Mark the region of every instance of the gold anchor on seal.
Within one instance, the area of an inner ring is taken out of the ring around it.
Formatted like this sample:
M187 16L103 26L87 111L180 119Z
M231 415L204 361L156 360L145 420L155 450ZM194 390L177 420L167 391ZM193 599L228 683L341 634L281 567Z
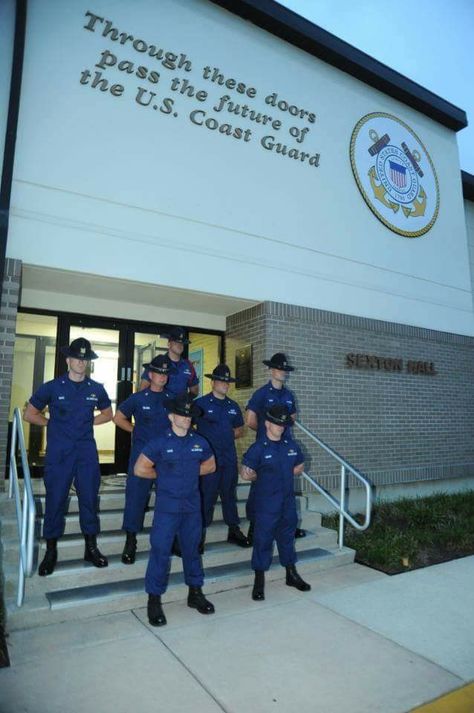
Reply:
M421 185L417 197L413 200L412 205L412 209L402 205L402 209L406 217L412 216L413 217L424 216L426 208L427 200L426 193ZM421 160L421 157L418 151L415 150L410 153L412 154L417 166ZM418 168L418 174L420 171ZM418 197L421 200L417 200Z
M385 198L386 192L382 184L376 185L376 179L377 175L376 174L375 166L373 166L369 169L368 173L372 189L374 193L375 198L381 202L387 207L393 210L394 213L398 212L400 205Z

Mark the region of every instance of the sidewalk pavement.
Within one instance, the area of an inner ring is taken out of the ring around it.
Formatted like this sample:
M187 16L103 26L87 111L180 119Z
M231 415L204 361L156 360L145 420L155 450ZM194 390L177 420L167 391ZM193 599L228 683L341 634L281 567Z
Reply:
M8 640L12 668L0 670L0 713L91 713L149 713L153 711L205 713L342 713L404 713L474 679L474 557L470 557L392 577L355 564L307 576L313 591L302 594L280 582L267 584L265 602L252 602L248 587L211 596L217 614L205 618L181 602L165 605L168 626L154 629L147 625L146 608L12 633Z

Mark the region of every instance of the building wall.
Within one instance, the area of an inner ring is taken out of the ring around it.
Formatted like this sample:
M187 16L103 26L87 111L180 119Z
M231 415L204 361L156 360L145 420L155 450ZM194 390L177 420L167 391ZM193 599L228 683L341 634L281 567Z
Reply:
M13 355L14 351L16 318L20 295L21 264L18 260L6 259L1 302L0 331L0 492L4 487L5 466L7 459L7 452L6 448L8 432L10 395L13 369Z
M93 11L85 1L30 0L7 255L32 265L262 301L270 300L471 335L474 331L471 288L456 134L433 120L205 0L139 0L133 3L96 0ZM360 194L351 171L349 148L352 131L361 117L373 111L391 113L410 125L424 143L436 168L440 189L440 212L432 229L421 238L407 239L394 234L372 214ZM262 148L261 139L272 134L277 142L321 157L317 167ZM216 108L222 96L282 123L279 129ZM248 141L202 125L206 118L248 133ZM143 49L154 45L178 57L172 69ZM104 33L108 21L118 30L139 40L138 48ZM307 113L302 117L272 106L266 99L276 93L286 105ZM207 66L233 81L231 87L203 78ZM254 97L236 90L235 81L256 92ZM185 80L193 86L193 96L179 93ZM292 134L309 129L300 145ZM198 123L190 117L193 111L203 112Z
M467 236L469 255L469 262L471 278L471 284L473 299L474 301L474 202L465 199L464 204Z
M297 396L299 420L378 485L446 478L474 477L474 340L462 336L276 303L271 302L228 318L227 347L230 360L237 342L255 343L253 364L255 372L254 388L236 393L243 408L251 392L266 381L268 376L260 361L278 351L285 352L296 369L287 383ZM338 468L320 449L316 449L294 430L306 449L309 470L330 487L336 487ZM350 353L402 359L404 368L401 372L374 368L355 369L346 367L346 355ZM412 374L405 371L407 360L434 362L436 374Z

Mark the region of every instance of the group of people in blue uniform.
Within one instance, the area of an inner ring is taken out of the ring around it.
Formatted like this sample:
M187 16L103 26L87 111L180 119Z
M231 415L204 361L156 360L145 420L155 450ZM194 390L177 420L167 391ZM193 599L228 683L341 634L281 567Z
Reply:
M215 608L202 592L204 577L201 555L205 547L206 530L212 523L215 505L221 498L223 518L228 528L227 541L241 547L253 547L252 565L255 575L252 597L255 601L264 600L264 573L270 568L274 541L277 545L281 565L286 568L286 584L306 592L311 588L297 573L294 539L305 535L298 527L293 481L304 469L302 451L291 435L291 426L296 416L295 397L283 384L291 368L284 354L278 353L264 363L270 370L270 382L253 393L246 409L246 425L256 432L256 441L242 457L241 478L251 483L247 507L249 530L247 536L241 531L236 496L238 465L235 441L243 435L244 421L239 405L227 396L231 383L235 382L227 365L221 363L206 377L212 380L212 392L197 399L199 384L193 365L182 356L187 339L185 330L175 327L168 334L168 351L144 365L140 390L121 403L114 416L104 387L87 376L88 363L97 357L87 339L79 338L63 349L68 367L68 373L46 383L33 394L25 410L24 418L31 423L48 427L44 478L46 494L43 535L46 541L46 552L38 570L40 577L53 574L57 561L57 542L64 532L65 515L70 489L73 482L78 496L80 525L85 539L84 559L97 567L106 567L109 562L97 546L100 469L92 427L113 420L117 426L133 434L127 479L123 529L126 535L121 561L130 566L136 561L137 535L142 529L152 487L155 482L155 509L150 539L151 546L145 580L149 621L154 627L167 624L160 599L167 587L171 553L179 554L183 561L184 580L189 589L187 604L203 614L211 614ZM49 419L43 414L48 406Z

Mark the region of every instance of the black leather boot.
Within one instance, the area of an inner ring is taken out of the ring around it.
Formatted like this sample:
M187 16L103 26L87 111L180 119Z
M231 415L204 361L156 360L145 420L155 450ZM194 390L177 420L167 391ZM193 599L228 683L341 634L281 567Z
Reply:
M235 544L243 548L247 548L251 546L251 544L248 539L240 529L238 526L231 526L228 530L227 542Z
M249 523L249 527L247 535L247 541L249 542L249 546L253 546L254 525L254 523L252 521Z
M300 591L311 591L311 586L303 580L296 570L295 565L290 565L286 567L286 584L296 588Z
M255 601L263 601L265 598L264 590L265 582L265 576L264 571L260 570L255 570L255 575L254 584L252 592L252 599Z
M300 528L296 528L295 533L295 539L297 538L301 538L306 537L306 530Z
M44 558L39 566L38 571L39 576L45 576L49 575L53 573L57 562L57 538L46 539L46 552Z
M202 592L201 587L192 587L190 586L187 600L187 604L189 607L197 609L199 613L204 614L210 614L214 613L215 609L212 603L208 600L207 600Z
M182 554L180 544L177 536L175 536L173 542L171 551L173 555L180 557L182 557Z
M162 608L161 601L161 595L148 594L148 600L147 609L148 619L151 626L163 626L167 624L167 621Z
M124 548L122 553L121 560L124 564L134 564L136 556L137 542L136 533L126 532L126 540Z
M102 568L108 566L108 561L106 557L101 553L97 546L96 535L92 535L84 534L85 544L84 560L92 563L95 567Z

